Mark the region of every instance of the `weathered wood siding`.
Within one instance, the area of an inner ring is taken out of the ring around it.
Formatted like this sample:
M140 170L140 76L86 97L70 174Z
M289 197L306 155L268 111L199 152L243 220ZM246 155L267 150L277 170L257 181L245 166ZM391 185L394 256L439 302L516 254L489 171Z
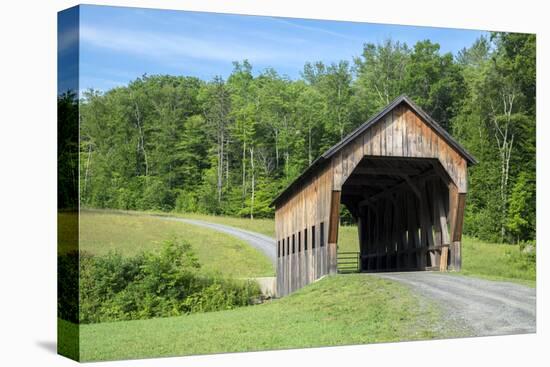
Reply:
M335 255L335 242L333 252L329 250L329 228L334 228L334 224L330 224L332 192L332 167L328 164L324 169L306 182L298 192L281 206L276 208L275 216L277 245L283 247L283 239L285 246L284 251L278 249L277 284L277 296L283 296L329 273L329 264L336 261L329 258L331 252ZM300 244L298 247L298 238L300 238ZM337 199L339 208L339 196Z
M334 190L340 190L345 181L351 174L363 156L377 156L423 158L437 158L460 192L464 194L467 190L467 161L434 130L421 119L414 111L403 103L389 112L380 120L355 139L334 156L332 162L334 173Z

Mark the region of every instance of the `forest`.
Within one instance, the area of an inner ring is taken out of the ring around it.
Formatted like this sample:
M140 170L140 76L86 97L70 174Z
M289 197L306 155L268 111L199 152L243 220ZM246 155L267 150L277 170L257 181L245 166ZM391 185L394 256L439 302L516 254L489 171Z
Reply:
M313 61L305 64L299 78L292 79L272 69L256 71L247 60L233 62L233 72L225 79L219 76L207 81L188 76L144 75L125 86L106 91L86 90L78 101L70 92L58 97L59 116L71 116L71 109L78 108L80 116L80 204L85 207L133 210L152 210L203 213L257 218L274 216L270 201L321 154L399 95L406 94L454 136L480 163L469 168L469 189L466 208L464 233L484 240L515 243L535 239L536 163L536 35L490 32L456 54L442 53L439 45L428 40L418 42L412 46L390 39L378 44L365 44L359 57L328 64Z

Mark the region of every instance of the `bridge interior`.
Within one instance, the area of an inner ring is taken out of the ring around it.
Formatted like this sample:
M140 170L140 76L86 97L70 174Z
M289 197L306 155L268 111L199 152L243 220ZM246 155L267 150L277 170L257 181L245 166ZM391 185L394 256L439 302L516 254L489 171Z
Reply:
M449 202L449 192L450 178L437 159L392 157L378 157L366 156L360 162L342 186L341 203L346 206L357 222L360 249L359 254L359 270L365 272L423 270L446 270L451 263L449 249L451 242L449 226L450 221Z

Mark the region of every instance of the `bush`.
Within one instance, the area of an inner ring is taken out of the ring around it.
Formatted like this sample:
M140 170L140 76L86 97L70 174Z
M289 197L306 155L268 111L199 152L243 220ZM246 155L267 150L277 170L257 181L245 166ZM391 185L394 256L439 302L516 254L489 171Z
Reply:
M195 193L181 190L178 195L176 201L176 205L175 210L178 212L189 212L193 213L198 211L198 203L197 198Z
M505 249L506 263L510 269L516 269L522 273L526 279L536 279L536 249L534 241L523 241L519 243L519 250L517 245L508 245L512 247Z
M192 295L185 300L185 306L189 313L216 311L219 310L227 310L244 305L248 305L251 301L259 296L259 291L257 283L251 281L239 282L218 278L212 278L213 282L201 291Z
M75 254L59 255L60 275L65 282L61 283L58 301L60 318L74 322L91 323L124 320L130 320L183 315L188 313L224 310L252 304L260 295L259 286L254 282L225 279L217 275L200 273L200 265L189 244L183 241L170 240L163 243L162 250L158 253L145 252L135 257L124 257L116 253L96 257L85 253L80 253L80 278L78 278L74 267ZM76 299L75 294L74 279L80 279L80 312L75 302L66 302Z

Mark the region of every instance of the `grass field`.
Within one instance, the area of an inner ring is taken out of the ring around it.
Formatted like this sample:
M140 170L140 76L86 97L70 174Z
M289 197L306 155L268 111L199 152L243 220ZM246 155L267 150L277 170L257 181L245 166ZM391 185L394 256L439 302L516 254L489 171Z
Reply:
M362 274L328 276L284 298L253 306L224 311L194 314L179 317L80 325L80 358L84 361L124 359L165 356L355 344L463 336L458 334L462 328L450 325L437 306L426 299L414 295L404 285ZM130 213L98 211L84 211L81 217L81 244L83 249L98 254L103 254L115 249L128 256L143 250L156 250L163 239L178 236L189 240L205 268L237 276L256 276L273 274L272 266L262 254L243 242L230 236L196 226ZM493 244L466 237L463 241L463 274L535 285L535 266L523 261L518 246ZM258 220L200 215L180 215L186 217L229 225L274 236L274 220ZM358 251L357 232L355 226L341 226L339 233L339 251ZM75 325L59 320L59 333L72 335L76 332ZM74 219L62 213L59 219L69 221ZM68 353L76 353L73 346L67 345ZM75 234L69 231L66 236L71 239ZM62 249L66 246L60 235Z
M444 318L437 307L425 300L413 295L405 286L364 274L328 276L287 297L264 304L232 310L168 318L84 325L80 327L81 359L85 361L123 359L148 357L262 350L412 340L457 336L448 333L459 329L442 324Z
M536 269L534 264L526 262L520 254L519 246L515 245L489 243L468 236L463 236L462 257L462 266L461 275L476 276L494 280L512 281L534 287L536 278ZM194 218L233 226L262 233L274 237L274 221L269 219L253 220L242 218L235 218L219 216L199 215L186 215L185 217ZM338 250L344 252L355 252L359 251L358 235L356 226L341 226L339 230Z
M240 218L221 216L217 216L197 214L175 214L173 215L187 218L198 219L211 222L228 225L243 229L260 233L275 238L275 225L273 219L256 219L252 220L245 218ZM340 226L339 231L339 251L351 252L354 251L359 251L358 234L355 226Z
M142 251L154 251L161 248L161 241L175 237L187 240L192 246L202 266L205 271L218 271L225 275L240 277L274 276L274 269L270 261L260 252L245 242L232 236L189 224L164 220L157 218L139 215L100 211L82 211L80 219L80 245L82 250L98 255L102 255L112 251L117 251L123 255L133 255ZM60 221L68 221L73 219L70 214L63 213L58 215ZM67 247L62 239L60 243L61 248Z
M500 280L511 281L534 287L536 284L536 267L534 262L527 261L525 255L521 255L519 246L515 245L490 243L469 237L464 237L462 249L462 269L460 273L463 275L470 275L485 278L491 280Z
M246 243L231 236L188 224L165 221L132 213L96 211L84 211L81 220L81 244L83 249L95 253L102 254L115 249L124 254L133 254L142 249L153 249L157 247L160 240L174 236L183 236L191 242L201 261L208 270L218 269L237 276L261 276L274 274L273 267L260 252L252 248ZM513 281L535 287L536 269L534 264L526 262L520 254L519 246L515 245L489 243L464 235L462 253L462 275L478 276L489 279ZM253 219L193 214L168 214L170 215L203 220L233 226L275 237L274 219ZM358 238L356 226L341 226L339 230L339 251L347 252L358 251ZM68 214L60 214L60 220L71 220ZM227 264L227 257L235 260ZM66 235L75 237L71 232Z

